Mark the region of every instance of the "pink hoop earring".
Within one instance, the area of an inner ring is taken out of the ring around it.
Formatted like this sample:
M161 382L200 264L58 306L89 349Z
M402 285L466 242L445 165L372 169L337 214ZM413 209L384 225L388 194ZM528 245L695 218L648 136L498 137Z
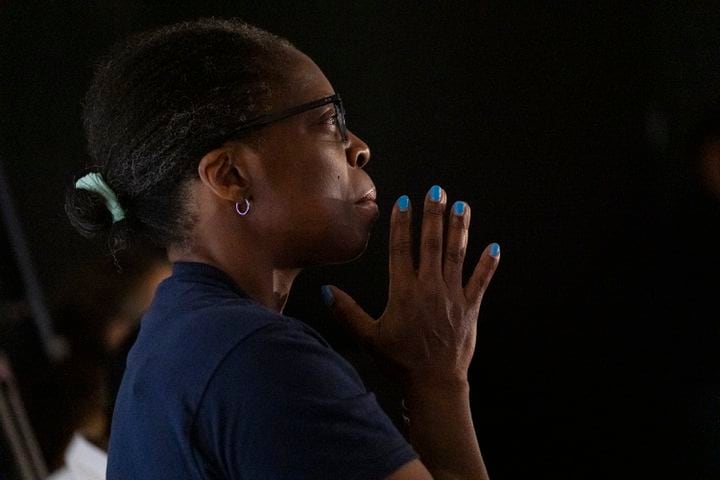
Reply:
M240 211L239 206L240 202L236 202L235 205L235 209L238 215L243 216L247 215L250 209L250 204L249 202L246 198L244 201L245 205L243 206L245 207L243 211Z

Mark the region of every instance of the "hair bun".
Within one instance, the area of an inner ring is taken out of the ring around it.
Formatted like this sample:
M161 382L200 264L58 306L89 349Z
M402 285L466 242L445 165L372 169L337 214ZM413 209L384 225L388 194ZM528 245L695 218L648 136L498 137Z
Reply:
M127 231L126 219L114 221L113 216L107 206L105 198L99 193L92 191L75 187L75 178L67 187L65 202L65 211L73 227L85 238L93 239L107 236L111 251L115 252L126 247Z

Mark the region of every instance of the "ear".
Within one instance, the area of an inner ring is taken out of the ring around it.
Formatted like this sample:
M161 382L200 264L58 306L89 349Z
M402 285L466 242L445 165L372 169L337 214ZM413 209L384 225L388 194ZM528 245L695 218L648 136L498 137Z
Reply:
M246 198L250 184L248 161L257 154L250 147L243 144L236 145L226 145L213 150L204 155L198 164L198 173L202 183L221 199L236 202Z

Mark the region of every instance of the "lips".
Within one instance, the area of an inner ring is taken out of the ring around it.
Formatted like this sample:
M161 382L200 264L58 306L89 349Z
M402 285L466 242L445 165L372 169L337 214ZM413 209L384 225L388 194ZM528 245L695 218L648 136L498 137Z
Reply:
M377 196L375 187L373 187L360 198L356 203L369 202L375 202Z

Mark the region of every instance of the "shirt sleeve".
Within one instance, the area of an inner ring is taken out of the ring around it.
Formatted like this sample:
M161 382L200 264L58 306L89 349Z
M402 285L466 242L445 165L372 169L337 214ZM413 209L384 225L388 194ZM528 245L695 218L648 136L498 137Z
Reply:
M323 341L297 326L277 323L263 328L255 332L230 351L216 371L208 386L198 411L196 422L198 449L227 479L361 479L365 480L382 479L404 464L418 456L379 405L373 393L367 391L354 368Z

